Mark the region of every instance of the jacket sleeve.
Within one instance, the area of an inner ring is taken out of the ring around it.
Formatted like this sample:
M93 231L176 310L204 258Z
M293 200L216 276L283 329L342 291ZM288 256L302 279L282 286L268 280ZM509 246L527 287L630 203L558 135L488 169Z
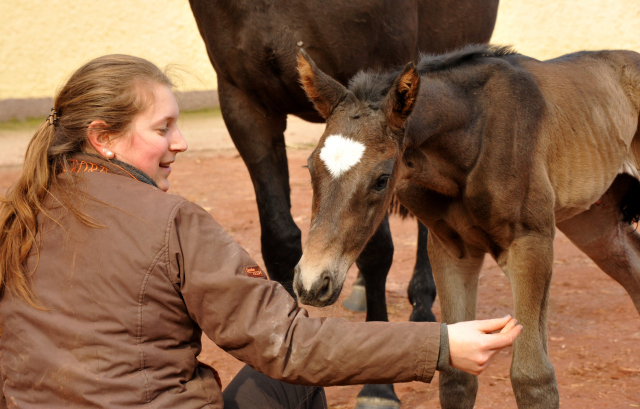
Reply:
M211 340L234 357L271 377L292 383L322 386L369 383L391 383L413 381L429 382L432 378L437 364L440 338L440 325L435 323L395 322L352 322L338 318L309 318L306 310L298 307L297 303L279 283L255 276L257 265L242 247L238 245L208 213L193 203L185 202L176 209L169 226L168 241L171 274L181 293L191 317Z

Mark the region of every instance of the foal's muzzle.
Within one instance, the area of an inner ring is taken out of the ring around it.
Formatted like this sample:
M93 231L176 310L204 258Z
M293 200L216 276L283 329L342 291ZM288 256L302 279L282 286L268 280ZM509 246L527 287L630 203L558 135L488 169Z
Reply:
M324 270L322 274L306 289L301 278L300 266L299 265L295 267L294 290L298 297L298 300L303 304L318 307L322 307L333 304L338 298L340 293L340 289L336 290L332 274L328 270Z

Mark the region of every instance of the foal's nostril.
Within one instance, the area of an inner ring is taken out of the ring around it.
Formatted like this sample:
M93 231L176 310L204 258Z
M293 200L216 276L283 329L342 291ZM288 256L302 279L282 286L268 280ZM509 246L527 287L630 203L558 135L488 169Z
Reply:
M321 281L318 287L316 294L316 299L320 301L324 301L332 296L332 279L329 273L325 271L321 277Z

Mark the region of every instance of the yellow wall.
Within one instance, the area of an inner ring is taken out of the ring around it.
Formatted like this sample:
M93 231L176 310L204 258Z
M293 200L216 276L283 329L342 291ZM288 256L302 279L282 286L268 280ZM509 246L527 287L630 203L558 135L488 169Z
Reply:
M629 49L640 52L640 0L500 0L497 23L491 43L514 45L518 52L539 59L545 59L580 50L615 49Z
M177 62L191 75L182 75L183 84L177 88L184 91L216 89L215 74L210 64L190 10L187 0L0 0L0 99L52 97L56 89L72 71L91 58L108 53L128 53L146 58L161 66ZM492 43L513 44L520 53L543 59L582 49L625 48L640 51L640 0L501 0L497 24Z
M189 74L179 76L184 84L177 84L181 91L216 89L215 76L193 18L187 0L0 0L0 99L52 97L57 89L74 70L90 59L109 53L119 53L132 54L148 59L162 67L174 63L186 69Z

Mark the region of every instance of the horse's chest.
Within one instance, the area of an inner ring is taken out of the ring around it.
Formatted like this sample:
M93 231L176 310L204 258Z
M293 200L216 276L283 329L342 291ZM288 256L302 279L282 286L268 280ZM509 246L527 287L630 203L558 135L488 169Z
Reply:
M408 210L430 229L432 233L438 238L449 253L455 257L462 257L467 251L479 251L496 255L500 247L496 240L482 228L474 223L474 218L460 201L426 188L419 184L405 179L400 181L396 187L396 193L399 200Z

